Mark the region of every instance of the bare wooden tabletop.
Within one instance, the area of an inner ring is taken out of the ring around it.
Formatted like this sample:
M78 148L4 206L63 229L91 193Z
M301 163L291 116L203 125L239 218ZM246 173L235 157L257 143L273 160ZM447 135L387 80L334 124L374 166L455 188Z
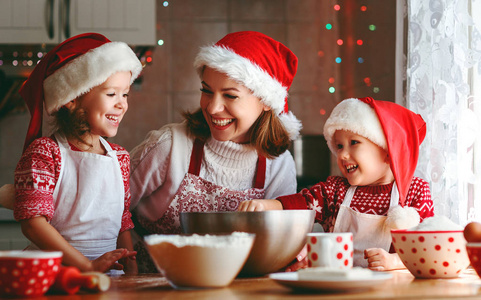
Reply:
M116 299L144 299L148 300L161 299L264 299L318 299L321 295L323 299L451 299L459 298L468 299L481 299L481 280L472 269L467 269L459 278L451 279L416 279L406 270L392 271L393 277L382 284L367 289L352 291L318 291L296 290L286 287L267 277L249 278L237 278L232 284L225 288L209 289L176 290L169 285L166 279L159 274L147 274L135 276L112 277L112 285L108 292L92 294L81 292L75 295L62 295L48 294L39 299L67 299L71 300L80 299L100 299L105 300Z

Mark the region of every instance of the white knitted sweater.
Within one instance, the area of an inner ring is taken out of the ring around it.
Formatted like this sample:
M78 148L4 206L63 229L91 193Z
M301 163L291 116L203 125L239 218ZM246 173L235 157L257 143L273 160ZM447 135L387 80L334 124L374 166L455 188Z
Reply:
M131 175L130 180L131 196L131 210L138 206L139 212L154 220L160 218L167 209L188 170L193 144L193 138L188 136L185 123L167 125L158 130L151 131L143 142L131 151ZM204 154L199 176L215 184L234 190L243 190L252 188L257 164L258 155L254 148L248 145L238 144L230 141L222 142L209 138L204 147ZM274 199L278 196L287 195L295 193L297 186L294 160L288 150L277 158L266 161L265 199Z

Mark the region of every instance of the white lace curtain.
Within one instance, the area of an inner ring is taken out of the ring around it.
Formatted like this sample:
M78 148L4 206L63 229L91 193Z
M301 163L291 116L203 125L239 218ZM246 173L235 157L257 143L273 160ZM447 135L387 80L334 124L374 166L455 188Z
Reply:
M442 214L459 224L463 225L472 220L481 221L481 125L481 26L481 0L407 0L407 23L408 37L407 42L406 107L422 115L427 124L427 134L422 146L416 175L429 181L435 208L435 214Z

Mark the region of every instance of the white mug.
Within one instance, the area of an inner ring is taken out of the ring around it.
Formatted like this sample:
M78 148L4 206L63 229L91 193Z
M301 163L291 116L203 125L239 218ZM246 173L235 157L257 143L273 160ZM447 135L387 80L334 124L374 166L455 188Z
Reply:
M308 263L308 267L322 267L339 268L344 269L353 267L353 237L351 232L337 233L324 233L316 232L314 233L308 233L307 236Z

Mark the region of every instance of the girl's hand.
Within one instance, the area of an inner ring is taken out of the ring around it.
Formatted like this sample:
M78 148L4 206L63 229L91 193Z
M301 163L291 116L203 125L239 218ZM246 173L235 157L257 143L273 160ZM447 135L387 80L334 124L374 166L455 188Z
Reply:
M131 275L138 274L138 269L136 260L136 256L137 252L133 250L132 238L130 230L127 230L120 233L118 237L117 247L121 249L128 249L127 255L122 258L118 261L123 265L125 273Z
M123 270L124 266L116 261L126 258L135 257L137 251L130 251L126 249L118 249L111 251L104 254L98 258L92 261L92 267L93 271L105 272L111 269L119 270Z
M239 204L238 211L255 211L276 210L280 210L284 209L280 201L273 199L255 199L251 200L248 200L244 201Z
M381 248L369 248L364 251L364 258L368 260L368 268L375 271L385 271L390 270L401 269L406 268L402 262L397 253L390 253L385 250Z
M129 256L127 257L122 258L122 259L118 261L123 265L125 274L132 275L134 275L138 274L138 268L136 258L137 251L129 251Z
M308 253L307 249L307 245L306 244L303 248L292 263L285 268L285 272L291 272L296 271L300 269L308 267L308 259L307 257Z
M295 260L293 263L289 265L285 268L285 272L292 272L296 271L300 269L307 268L308 264L307 259L307 257L300 261Z

